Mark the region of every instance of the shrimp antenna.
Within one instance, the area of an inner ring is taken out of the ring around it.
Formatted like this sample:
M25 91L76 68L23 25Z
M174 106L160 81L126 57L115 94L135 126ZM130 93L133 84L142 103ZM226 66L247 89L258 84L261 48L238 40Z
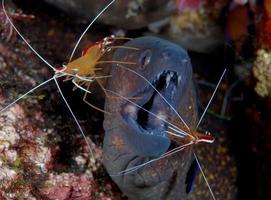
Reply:
M213 199L213 200L217 200L216 199L212 190L206 177L204 172L198 159L195 153L196 152L193 153L196 161L198 165L202 175L207 185L211 195Z
M188 143L175 148L169 151L164 154L163 153L160 157L152 159L146 162L139 165L134 166L127 169L119 172L116 174L110 174L110 176L120 176L128 174L140 169L141 168L151 163L162 159L170 156L185 149L187 147L193 144L192 140L191 142Z
M36 55L38 57L48 66L55 71L57 70L44 58L32 47L20 32L15 26L10 18L7 13L5 7L5 0L2 0L2 5L3 11L7 19L13 28L16 32L27 45Z
M117 65L117 66L127 70L137 75L146 81L157 93L175 113L179 118L188 130L190 130L189 126L187 124L184 120L176 110L166 99L155 87L152 83L143 76L135 71L129 68L122 65Z
M102 9L90 23L81 35L78 40L72 52L70 57L69 62L71 61L78 46L83 37L89 29L93 24L100 16L101 15L117 0L112 0L109 4Z
M220 84L225 74L227 69L224 69L224 70L219 80L211 97L203 113L200 118L199 122L197 124L196 129L197 129L206 113L213 99ZM216 199L211 188L207 179L203 170L199 161L195 152L193 152L195 158L200 170L203 177L207 185L213 199L216 200Z
M72 110L67 101L58 83L56 77L53 77L53 78L60 93L62 98L63 98L64 101L71 114L77 125L86 143L88 147L92 157L94 158L93 150L92 149L87 139L87 138L80 125Z
M11 103L6 106L0 110L0 113L4 112L6 110L22 99L27 96L27 95L31 93L40 87L46 84L54 79L54 77L51 78L43 82L31 89L27 92L22 95Z
M206 113L213 99L220 84L225 74L227 69L224 69L224 70L219 80L213 93L203 113L200 118L199 123L198 121L196 128L194 129L197 129Z

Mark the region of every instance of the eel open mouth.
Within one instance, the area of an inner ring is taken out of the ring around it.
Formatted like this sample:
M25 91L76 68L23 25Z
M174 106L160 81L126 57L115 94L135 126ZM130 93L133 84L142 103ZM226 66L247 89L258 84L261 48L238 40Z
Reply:
M129 102L124 105L122 112L124 118L133 128L138 129L140 133L159 136L164 137L166 136L167 124L162 120L169 121L175 116L174 112L166 102L166 101L170 104L176 109L177 102L179 101L181 94L180 88L181 80L181 76L176 71L165 70L160 73L152 80L150 81L155 88L155 89L149 84L144 88L138 92L134 97L139 99L133 101L137 104L143 108L138 107ZM157 91L163 96L162 98ZM149 112L153 113L154 115L150 114Z

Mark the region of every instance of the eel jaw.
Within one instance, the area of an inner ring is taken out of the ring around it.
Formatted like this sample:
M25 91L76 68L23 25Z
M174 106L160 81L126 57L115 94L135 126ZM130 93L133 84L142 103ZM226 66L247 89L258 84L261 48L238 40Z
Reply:
M170 107L165 101L166 100L170 104L176 109L181 96L181 76L178 72L170 70L165 70L160 73L151 81L152 85L156 88L156 90L149 84L134 95L135 99L139 97L139 99L131 101L144 108L139 108L139 107L129 102L123 105L121 113L124 120L135 130L141 134L152 135L163 137L168 137L166 132L168 125L164 121L171 121L175 117L174 112ZM159 95L157 91L164 97L164 99ZM154 114L150 114L150 112Z

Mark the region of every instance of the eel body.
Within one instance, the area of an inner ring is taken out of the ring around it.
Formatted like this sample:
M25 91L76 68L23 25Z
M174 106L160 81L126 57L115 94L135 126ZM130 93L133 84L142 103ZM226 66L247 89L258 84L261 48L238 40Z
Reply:
M151 163L130 173L122 174L118 175L119 172L144 163L160 156L178 145L175 142L171 141L167 133L168 125L162 119L170 122L185 130L185 127L173 110L165 101L165 99L175 108L185 121L192 128L195 126L197 118L197 112L195 92L192 81L192 69L190 59L186 51L179 46L162 39L148 36L135 39L126 43L125 46L136 47L138 50L117 49L113 56L113 60L125 62L132 62L136 64L132 65L113 64L109 75L113 75L108 80L105 86L107 91L110 96L106 98L104 110L112 114L105 116L104 124L105 134L103 146L104 153L104 157L103 161L104 165L114 181L128 198L140 200L146 199L151 200L165 199L178 200L187 198L186 187L187 175L193 159L192 154L192 148L187 148L173 155ZM148 80L163 95L164 99L149 85ZM154 114L153 116L144 110L144 109ZM140 108L136 105L143 107L145 109Z
M111 5L109 9L100 16L98 20L106 24L115 26L120 27L126 29L136 29L144 27L156 21L162 20L174 14L177 10L175 0L117 0ZM75 15L84 20L89 20L97 15L105 6L111 2L111 0L52 0L44 0L47 2L55 6L64 11L70 15Z

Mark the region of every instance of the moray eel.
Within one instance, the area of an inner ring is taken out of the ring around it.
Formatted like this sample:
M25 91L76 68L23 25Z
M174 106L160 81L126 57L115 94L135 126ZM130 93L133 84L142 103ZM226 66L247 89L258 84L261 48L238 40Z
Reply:
M154 117L123 98L115 97L111 93L111 97L107 97L105 103L105 111L110 112L110 115L105 115L104 124L105 134L103 146L104 154L103 163L107 171L125 195L132 199L141 200L146 199L150 200L167 199L185 199L187 195L186 190L186 185L187 175L193 159L192 154L192 149L188 148L171 156L151 163L131 173L115 176L119 172L146 162L163 154L177 145L173 140L172 142L166 132L168 125L161 120ZM106 89L125 97L171 123L175 123L179 128L184 128L182 123L166 103L149 84L144 78L150 81L165 98L179 113L191 128L195 126L197 118L197 112L195 92L192 82L192 69L190 59L187 53L183 48L163 39L148 36L135 39L126 43L125 46L135 47L139 49L138 51L120 49L116 50L113 56L113 60L137 63L134 65L125 66L118 64L112 65L110 73L113 76L107 80ZM136 74L140 74L143 78Z

